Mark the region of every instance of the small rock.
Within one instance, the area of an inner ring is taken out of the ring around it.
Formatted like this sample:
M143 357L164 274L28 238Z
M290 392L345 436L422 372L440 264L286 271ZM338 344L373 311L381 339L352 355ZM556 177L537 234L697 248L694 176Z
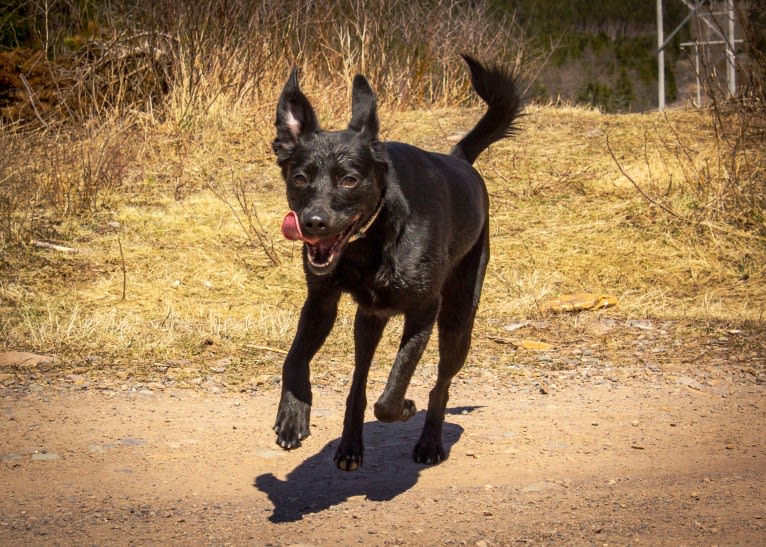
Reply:
M649 330L653 330L654 327L650 321L640 320L628 320L625 325L642 330L648 331Z
M220 368L224 368L232 364L234 358L230 357L226 357L218 360L214 363L214 366Z
M703 391L705 387L703 384L692 378L687 376L682 376L677 380L677 384L683 386L699 391Z
M0 375L0 384L7 384L14 383L16 379L16 375L14 374L7 373L3 373L1 374Z
M543 480L543 481L534 482L522 488L520 492L527 493L532 493L550 491L560 490L564 490L566 488L560 484L550 481Z
M26 352L11 351L0 353L0 368L5 367L15 367L27 369L38 369L44 371L48 370L59 361L56 357L46 355L42 355Z
M31 459L33 461L53 461L61 459L58 454L44 452L46 453L40 453L32 454Z
M255 385L259 386L264 385L270 384L271 383L272 375L270 374L262 374L255 378Z
M142 446L147 444L147 441L141 438L124 438L120 440L120 444L126 446Z
M506 325L504 325L504 329L510 332L523 328L529 325L531 323L528 321L524 321L522 322L518 322Z

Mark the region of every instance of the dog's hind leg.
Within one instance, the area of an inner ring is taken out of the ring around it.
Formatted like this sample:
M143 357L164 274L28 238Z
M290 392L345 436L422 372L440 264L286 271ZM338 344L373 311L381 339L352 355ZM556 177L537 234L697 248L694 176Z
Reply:
M366 393L367 378L372 359L388 320L386 316L370 314L359 308L357 310L354 327L355 349L355 366L351 388L347 400L342 437L334 457L334 461L338 468L348 471L354 470L362 465L364 448L363 443L363 431L364 413L367 404Z
M417 364L421 357L430 337L440 305L438 298L430 302L420 306L416 310L412 310L405 314L404 329L402 340L386 385L383 392L374 406L374 412L377 419L382 422L406 421L416 414L416 408L414 402L404 397Z
M413 458L417 463L436 464L446 457L442 442L442 430L451 381L464 364L470 347L473 325L489 257L489 247L487 226L485 224L484 233L479 241L453 272L445 285L442 294L442 305L438 319L440 359L436 384L429 394L429 400L424 427L420 437L413 451Z

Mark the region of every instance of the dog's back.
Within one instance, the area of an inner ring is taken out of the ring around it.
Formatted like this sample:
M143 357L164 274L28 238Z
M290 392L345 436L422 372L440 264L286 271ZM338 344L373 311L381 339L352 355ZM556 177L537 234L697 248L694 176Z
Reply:
M408 144L389 142L386 147L399 187L409 207L409 216L404 237L411 240L414 247L434 260L443 260L448 268L462 257L477 240L487 218L488 198L482 178L472 165L458 156L427 152Z
M488 106L487 111L472 130L459 141L449 155L427 152L410 145L392 142L385 145L400 187L410 207L411 221L408 229L412 238L429 244L427 251L431 256L446 259L448 268L464 256L479 238L488 217L488 198L483 179L471 165L487 147L513 133L522 108L522 101L514 72L497 66L486 68L467 55L462 55L470 68L473 87ZM434 216L434 210L441 212Z

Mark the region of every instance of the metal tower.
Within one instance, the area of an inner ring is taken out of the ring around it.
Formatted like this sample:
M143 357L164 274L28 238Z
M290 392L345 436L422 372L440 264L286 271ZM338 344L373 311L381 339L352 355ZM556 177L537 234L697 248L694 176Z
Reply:
M698 35L695 41L682 43L681 47L693 47L695 55L695 69L697 88L697 106L701 105L700 54L701 48L713 46L724 46L726 57L726 71L727 93L728 97L735 97L737 92L736 81L736 58L735 45L743 41L735 38L735 0L679 0L689 8L689 13L677 27L665 38L663 23L663 0L656 0L657 15L658 53L658 107L661 112L665 107L665 67L664 50L673 38L688 22L694 18L698 29L705 29L706 33L704 39Z

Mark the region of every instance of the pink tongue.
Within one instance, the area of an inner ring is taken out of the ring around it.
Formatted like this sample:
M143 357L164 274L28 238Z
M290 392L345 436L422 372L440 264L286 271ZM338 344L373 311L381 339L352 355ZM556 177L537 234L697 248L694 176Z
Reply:
M299 240L306 241L306 239L303 235L300 228L297 215L294 211L290 211L284 218L281 228L283 234L286 239L295 241Z

